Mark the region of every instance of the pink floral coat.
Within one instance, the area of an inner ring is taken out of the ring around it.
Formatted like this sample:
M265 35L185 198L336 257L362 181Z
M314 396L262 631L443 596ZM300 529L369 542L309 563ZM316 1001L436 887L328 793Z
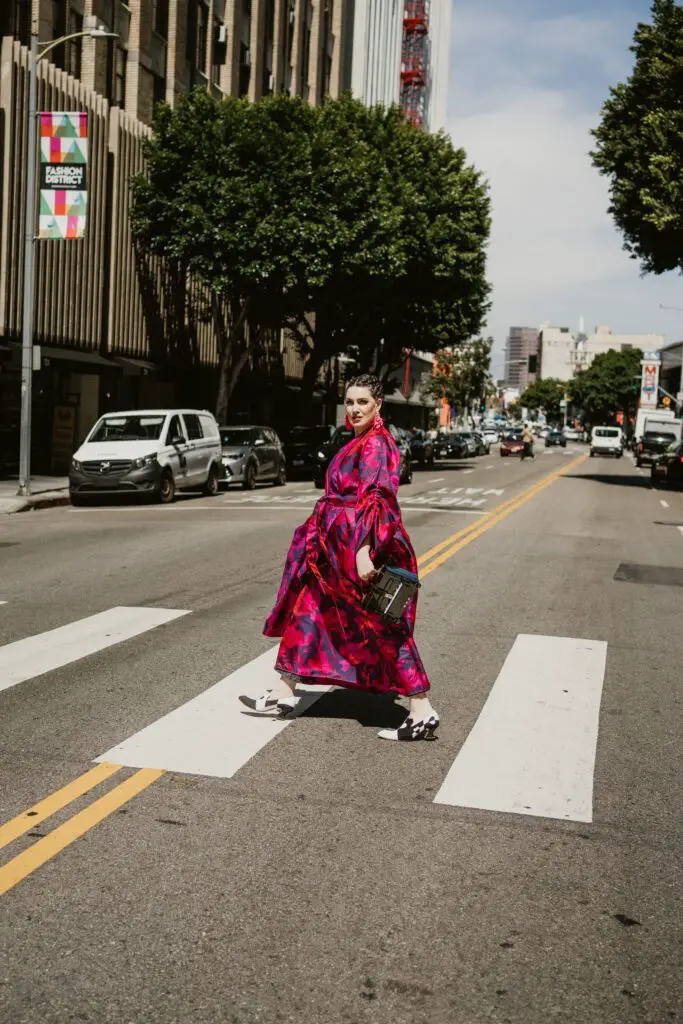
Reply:
M415 553L405 530L397 500L400 457L397 446L379 418L363 436L353 439L333 458L327 473L326 490L308 520L294 532L275 606L263 627L266 636L282 637L275 669L312 683L329 684L409 696L429 690L429 682L413 638L417 598L411 601L397 624L378 614L366 612L362 604L364 589L356 571L356 551L369 542L371 558L377 567L386 564L417 572Z

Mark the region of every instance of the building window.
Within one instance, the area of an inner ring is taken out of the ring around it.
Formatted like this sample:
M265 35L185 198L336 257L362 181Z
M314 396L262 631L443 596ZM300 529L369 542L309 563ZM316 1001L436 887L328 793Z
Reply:
M301 51L299 65L299 86L298 93L306 102L309 98L309 85L311 46L312 24L313 13L311 0L307 0L305 6L305 10L303 22Z
M12 30L15 38L23 45L30 45L30 4L23 0L14 0L14 10Z
M168 37L169 4L168 0L153 0L153 30L166 41Z
M126 76L127 66L127 48L130 25L130 10L123 0L116 0L114 7L114 24L113 31L117 33L117 38L109 41L108 52L108 80L109 84L107 97L113 106L125 107Z
M207 41L208 19L208 7L200 0L197 4L197 25L195 55L195 65L198 71L205 75L207 70Z

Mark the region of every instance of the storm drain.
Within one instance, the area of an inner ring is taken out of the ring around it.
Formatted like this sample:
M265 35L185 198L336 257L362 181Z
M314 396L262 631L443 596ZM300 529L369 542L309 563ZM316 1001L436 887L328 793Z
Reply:
M622 581L640 584L683 587L683 568L677 568L661 566L641 565L630 563L621 563L613 577L617 581Z

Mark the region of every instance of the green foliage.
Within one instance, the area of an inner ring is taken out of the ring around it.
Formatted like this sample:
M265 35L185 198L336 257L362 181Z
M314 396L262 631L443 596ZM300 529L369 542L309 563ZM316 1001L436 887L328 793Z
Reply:
M584 410L592 423L610 422L618 411L622 410L626 415L634 415L637 408L639 393L638 383L641 373L641 361L644 355L638 348L619 351L612 349L595 357L589 369L577 375L573 382L568 385L573 403L577 407Z
M598 144L592 156L595 166L610 179L610 211L625 240L624 248L641 262L643 272L658 274L683 267L683 6L673 0L653 0L651 24L638 24L632 48L635 58L633 74L627 81L612 88L603 109L601 122L594 134Z
M279 95L251 104L244 100L217 100L197 89L175 109L157 107L153 136L146 146L147 172L134 182L133 228L140 248L176 262L206 285L212 294L223 377L235 384L232 372L265 328L289 328L306 358L306 379L311 387L325 359L348 350L362 367L389 374L411 348L430 351L460 342L478 330L489 307L485 263L490 223L488 186L445 135L432 136L406 123L397 109L369 108L348 96L315 109L297 99ZM226 330L220 331L222 302L228 311Z
M561 380L554 378L544 378L536 381L528 386L520 398L520 405L534 411L543 411L549 421L557 420L561 414L561 403L564 398L567 385Z
M477 338L451 349L439 351L436 358L433 378L429 382L425 390L427 394L439 400L446 400L450 407L460 412L469 412L475 403L479 404L494 394L496 390L490 374L491 352L493 344L493 338Z

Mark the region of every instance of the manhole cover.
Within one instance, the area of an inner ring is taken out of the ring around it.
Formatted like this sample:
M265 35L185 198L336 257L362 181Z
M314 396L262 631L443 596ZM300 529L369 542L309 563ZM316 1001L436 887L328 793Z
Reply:
M614 580L643 584L669 586L683 586L683 569L670 567L641 565L630 563L622 563L614 575Z

